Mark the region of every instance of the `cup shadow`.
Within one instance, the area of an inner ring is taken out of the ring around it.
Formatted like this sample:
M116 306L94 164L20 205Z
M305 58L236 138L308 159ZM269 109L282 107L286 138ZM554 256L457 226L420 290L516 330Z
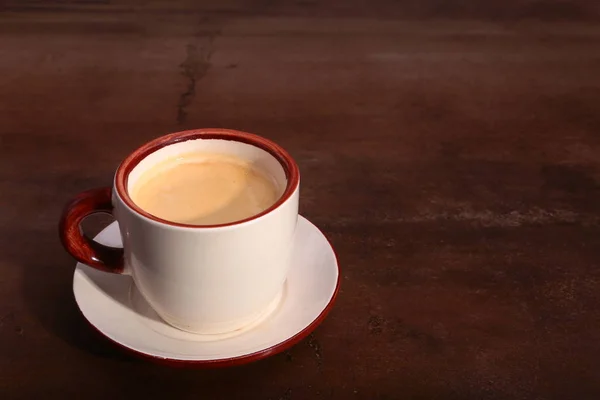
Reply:
M15 251L3 254L3 260L22 267L21 293L24 304L28 312L34 316L41 328L49 332L63 341L70 346L101 357L133 362L139 361L122 352L89 325L76 304L73 292L73 273L76 262L63 250L53 225L52 229L41 229L35 226L30 229L25 227L19 232L12 232L17 241L26 236L28 242L36 244L35 251L24 252L21 243L15 243Z
M134 312L138 317L142 317L160 323L165 323L158 315L141 294L130 276L114 274L100 271L86 265L78 265L80 277L86 280L98 290L102 292L108 297L122 305L124 307Z
M56 233L56 227L25 227L11 231L13 236L4 241L14 249L0 255L0 260L10 265L18 265L22 271L20 293L27 313L33 317L38 327L56 337L70 347L94 356L135 365L148 363L124 352L91 327L77 306L73 292L73 275L76 262L63 249ZM108 285L110 279L131 280L126 276L119 276L90 269L92 273L93 281L98 288L130 308L133 307L129 298L120 291L115 292L114 284ZM281 363L290 361L293 349L286 352L250 365L242 365L232 370L237 371L246 371L251 368L261 371L271 371L280 367ZM36 243L35 251L24 251L23 238L29 243ZM212 376L222 376L218 371L208 373Z

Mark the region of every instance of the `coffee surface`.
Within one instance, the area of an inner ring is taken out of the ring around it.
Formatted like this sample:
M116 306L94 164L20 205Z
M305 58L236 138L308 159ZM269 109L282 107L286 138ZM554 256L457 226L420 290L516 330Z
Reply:
M167 159L143 172L130 190L131 199L145 211L157 217L174 222L196 225L210 225L234 222L256 215L273 205L279 197L279 191L275 181L247 161L233 156L219 154L193 153Z

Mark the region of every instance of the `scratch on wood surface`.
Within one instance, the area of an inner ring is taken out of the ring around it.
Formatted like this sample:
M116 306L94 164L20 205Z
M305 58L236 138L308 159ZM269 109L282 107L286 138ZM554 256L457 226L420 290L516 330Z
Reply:
M382 317L375 315L371 315L368 321L368 328L370 333L376 335L381 334L383 330L383 326L386 322Z
M220 35L220 29L212 29L207 31L202 31L196 34L192 43L187 44L185 60L180 64L181 74L186 80L186 84L185 91L180 95L177 107L177 124L181 125L186 121L188 113L187 108L192 102L195 96L197 83L206 75L211 65L211 60L214 50L214 42L217 36Z
M288 388L283 395L278 398L278 400L289 400L291 399L292 389L290 388Z
M311 333L308 338L308 344L309 346L314 352L317 363L317 366L319 370L322 368L323 362L322 348L319 342L314 335L314 334Z
M359 224L418 224L448 222L467 223L487 227L494 227L505 228L535 225L574 224L586 226L594 226L600 224L600 217L589 213L583 213L566 209L549 209L535 208L524 210L515 210L507 212L500 212L486 209L478 210L470 208L463 208L454 210L426 211L411 215L394 215L383 213L357 215L350 217L339 216L333 221L327 221L328 226L345 226ZM315 223L321 222L315 219Z
M9 312L4 315L0 317L0 329L4 328L5 326L8 327L9 325L13 325L13 328L16 333L21 337L24 333L24 329L23 327L16 324L14 312Z
M294 358L291 352L292 351L287 350L284 354L285 354L285 358L287 362L293 362Z
M13 312L9 312L7 313L1 317L0 318L0 328L4 326L5 324L6 323L10 321L14 321L14 314Z

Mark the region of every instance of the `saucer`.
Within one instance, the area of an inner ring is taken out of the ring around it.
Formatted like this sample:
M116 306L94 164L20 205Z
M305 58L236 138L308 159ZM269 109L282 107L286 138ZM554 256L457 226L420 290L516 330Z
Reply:
M281 295L273 302L258 321L240 331L222 335L199 335L179 330L162 321L139 293L129 276L113 274L99 271L81 263L77 264L74 275L73 288L76 302L83 315L96 330L117 345L137 356L166 364L214 367L236 365L255 361L286 350L304 338L319 325L331 309L339 289L339 269L333 248L319 229L303 217L299 216L294 245L292 265ZM108 246L121 247L121 239L118 226L115 221L96 236L95 240Z

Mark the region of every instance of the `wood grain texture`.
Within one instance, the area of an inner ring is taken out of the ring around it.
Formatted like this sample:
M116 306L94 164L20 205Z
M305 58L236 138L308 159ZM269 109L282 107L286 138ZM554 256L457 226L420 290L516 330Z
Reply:
M581 0L515 0L496 2L469 0L377 1L348 0L344 2L247 0L203 1L5 1L0 4L0 390L1 398L101 398L159 394L175 398L348 399L600 399L600 73L600 2ZM172 369L135 360L112 348L86 326L75 305L71 289L74 262L62 248L55 231L64 202L82 190L110 185L117 164L140 144L165 133L200 127L223 127L258 133L278 142L296 158L302 174L301 212L324 231L336 248L342 267L342 284L336 307L313 335L284 354L251 365L214 371Z

